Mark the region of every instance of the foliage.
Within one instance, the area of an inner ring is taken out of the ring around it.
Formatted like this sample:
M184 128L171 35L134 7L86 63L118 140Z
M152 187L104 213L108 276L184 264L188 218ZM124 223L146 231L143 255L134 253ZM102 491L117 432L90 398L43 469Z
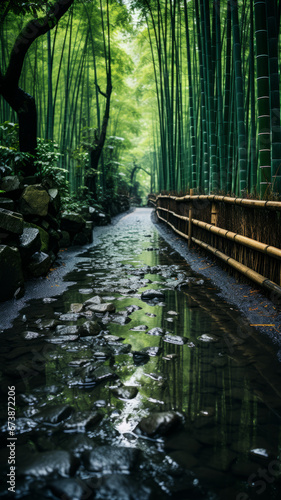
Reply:
M3 176L8 175L19 174L23 171L25 163L29 163L31 155L27 153L19 152L18 135L18 124L13 123L6 121L0 125L0 135L2 144L0 146L0 175Z

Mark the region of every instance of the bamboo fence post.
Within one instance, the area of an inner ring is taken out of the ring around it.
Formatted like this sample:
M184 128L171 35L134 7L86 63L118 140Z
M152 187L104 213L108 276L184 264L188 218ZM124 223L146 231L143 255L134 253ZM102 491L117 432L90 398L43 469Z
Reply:
M190 203L189 208L189 213L188 230L188 247L190 250L192 239L192 228L193 210L192 203Z
M213 202L211 208L211 224L214 224L212 225L217 226L218 220L218 209L217 204Z

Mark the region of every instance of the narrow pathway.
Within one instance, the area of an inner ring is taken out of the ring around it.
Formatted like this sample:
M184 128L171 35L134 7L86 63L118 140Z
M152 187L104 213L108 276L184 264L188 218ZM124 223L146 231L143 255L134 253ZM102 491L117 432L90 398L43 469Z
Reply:
M153 500L169 498L178 499L276 499L280 497L281 465L280 461L281 371L273 346L266 338L259 337L235 308L220 298L210 280L195 273L181 256L169 247L150 220L151 209L139 209L124 217L111 227L97 229L94 245L73 258L74 267L65 276L61 295L42 292L23 306L12 327L4 328L1 334L1 465L4 480L1 486L0 498L9 498L7 476L10 471L8 442L9 434L7 409L8 387L16 393L16 492L12 497L23 499L48 499Z

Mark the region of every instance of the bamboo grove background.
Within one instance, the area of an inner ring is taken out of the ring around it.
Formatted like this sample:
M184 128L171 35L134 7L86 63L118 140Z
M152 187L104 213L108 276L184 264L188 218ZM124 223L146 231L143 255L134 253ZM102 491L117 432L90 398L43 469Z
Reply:
M237 195L252 193L261 197L267 197L273 193L280 194L281 186L281 144L279 70L280 0L194 0L188 1L149 0L135 3L141 8L146 21L154 69L158 107L157 159L155 173L155 191L185 191L191 188L203 193L233 193Z
M116 190L126 180L130 185L137 176L146 191L187 193L190 188L196 193L217 193L268 198L279 198L281 191L280 63L280 62L280 0L76 0L55 28L36 40L27 53L19 85L36 98L38 118L38 137L57 142L60 153L60 166L66 169L72 192L87 191L94 181L96 191ZM1 67L6 69L15 36L26 22L27 16L10 14L0 26ZM92 168L91 159L98 139L101 135L106 113L108 117L105 144L97 166ZM0 122L17 120L7 103L1 98L0 109Z

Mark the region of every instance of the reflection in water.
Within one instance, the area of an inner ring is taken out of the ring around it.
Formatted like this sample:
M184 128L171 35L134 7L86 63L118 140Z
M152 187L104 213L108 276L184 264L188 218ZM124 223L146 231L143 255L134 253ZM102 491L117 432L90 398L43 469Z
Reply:
M256 334L241 316L219 297L209 283L194 275L187 264L168 247L144 215L140 221L133 215L111 229L100 244L83 254L77 266L66 278L76 283L55 301L35 301L24 310L11 329L2 334L2 358L1 394L4 405L7 385L15 384L17 392L18 441L19 457L28 452L64 449L61 443L68 431L62 419L57 425L35 419L37 413L54 405L69 404L77 413L99 408L104 418L98 425L83 428L83 433L95 443L138 447L143 453L138 473L145 480L152 480L159 485L162 492L174 498L219 498L224 499L279 498L280 478L279 456L280 448L280 368L277 364L273 346ZM97 295L105 302L114 302L117 316L107 313L97 318L104 323L100 336L79 337L78 326L85 322L85 311L61 318L62 314L69 313L72 303L83 304L87 299ZM164 438L147 439L136 432L136 426L150 411L181 411L185 417L185 426ZM112 389L120 386L137 386L138 395L126 401L115 396ZM165 302L141 300L141 293L148 289L163 290ZM31 483L20 480L18 499L30 488L36 489ZM90 479L82 464L75 477ZM69 328L62 336L56 329L61 324ZM133 305L140 307L129 314L126 308ZM140 326L148 327L139 332L133 329ZM112 339L106 335L113 335L124 340ZM259 479L265 470L267 479ZM47 487L43 478L40 486ZM3 423L7 416L2 411ZM184 485L179 486L181 476Z

